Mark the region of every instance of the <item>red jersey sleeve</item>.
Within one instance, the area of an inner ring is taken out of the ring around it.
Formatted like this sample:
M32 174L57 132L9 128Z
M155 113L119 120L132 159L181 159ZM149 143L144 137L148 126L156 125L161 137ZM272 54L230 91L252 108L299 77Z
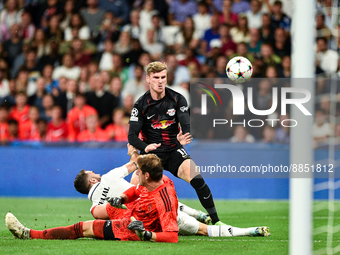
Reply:
M127 196L128 200L129 201L125 201L125 203L130 203L137 199L140 195L139 185L135 186L132 186L132 187L128 189L124 192L122 193L125 194Z

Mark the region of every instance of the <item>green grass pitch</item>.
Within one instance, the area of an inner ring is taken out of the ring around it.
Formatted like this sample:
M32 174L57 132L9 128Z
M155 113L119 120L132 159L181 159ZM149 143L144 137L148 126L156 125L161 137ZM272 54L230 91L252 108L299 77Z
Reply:
M289 205L287 201L240 201L216 200L216 204L221 220L233 226L246 227L266 225L270 227L272 236L268 237L236 237L214 238L199 236L180 236L178 244L174 244L143 242L121 242L97 240L85 238L74 240L16 240L7 229L3 220L0 226L0 254L74 254L151 254L161 255L170 254L196 254L288 254L288 235L289 213L288 209ZM53 227L70 225L79 221L92 220L89 210L91 202L85 199L47 198L0 198L0 214L3 219L9 210L27 227L40 230ZM314 228L327 224L327 210L314 213ZM326 247L326 234L321 234L314 237L314 250ZM203 209L197 200L180 200L188 205L198 209ZM334 234L334 247L340 244L339 235ZM340 217L335 217L334 226L340 224Z

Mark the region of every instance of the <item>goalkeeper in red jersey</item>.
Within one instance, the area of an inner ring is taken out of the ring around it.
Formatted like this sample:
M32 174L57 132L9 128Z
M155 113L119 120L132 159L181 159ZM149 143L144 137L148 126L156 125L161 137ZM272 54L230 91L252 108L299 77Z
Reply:
M28 229L19 222L13 214L9 213L6 215L5 222L7 227L15 237L22 239L75 239L83 237L88 237L107 240L143 240L159 242L178 242L177 208L178 204L177 196L172 181L167 178L162 178L163 174L163 169L160 158L153 154L139 156L137 160L138 168L137 173L140 185L134 186L127 190L119 197L111 198L110 204L119 208L126 203L135 202L134 206L125 213L123 219L113 220L97 220L77 223L70 226L39 230Z

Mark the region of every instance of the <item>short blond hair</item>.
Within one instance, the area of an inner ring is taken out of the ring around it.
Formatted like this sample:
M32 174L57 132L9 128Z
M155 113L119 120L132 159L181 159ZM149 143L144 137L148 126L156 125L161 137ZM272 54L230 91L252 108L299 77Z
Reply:
M149 77L151 73L157 73L167 69L167 65L164 63L157 61L149 63L146 69L147 74Z

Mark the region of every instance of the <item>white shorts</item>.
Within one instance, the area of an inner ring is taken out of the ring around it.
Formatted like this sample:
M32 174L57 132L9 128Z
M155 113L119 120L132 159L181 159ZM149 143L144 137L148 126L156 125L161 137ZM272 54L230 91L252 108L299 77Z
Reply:
M193 217L179 210L178 211L177 221L179 229L179 234L186 235L196 235L198 231L199 227L199 222Z

